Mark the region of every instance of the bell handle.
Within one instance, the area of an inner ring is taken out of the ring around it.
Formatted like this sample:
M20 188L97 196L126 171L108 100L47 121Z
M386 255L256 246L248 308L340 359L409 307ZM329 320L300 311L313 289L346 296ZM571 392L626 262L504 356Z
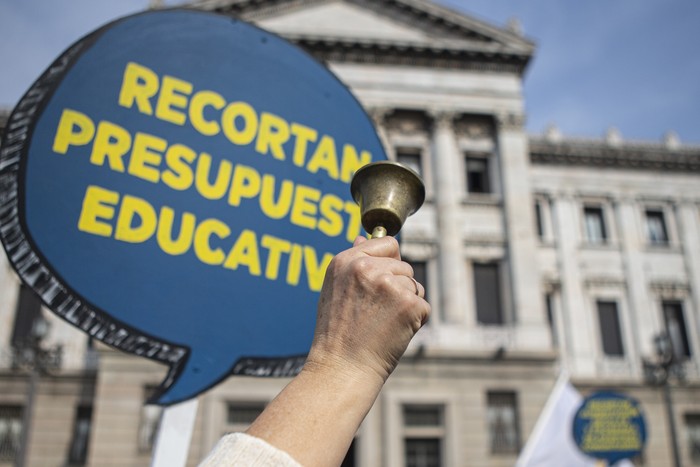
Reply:
M386 228L380 225L376 226L375 226L371 234L371 238L381 238L387 236L387 232Z

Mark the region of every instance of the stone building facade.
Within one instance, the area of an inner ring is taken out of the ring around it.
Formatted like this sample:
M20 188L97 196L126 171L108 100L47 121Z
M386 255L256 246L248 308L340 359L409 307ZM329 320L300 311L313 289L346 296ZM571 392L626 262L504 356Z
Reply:
M421 171L428 192L425 206L407 222L402 233L402 252L426 286L434 317L417 336L358 433L347 459L347 466L512 466L533 428L560 371L565 370L582 394L604 388L623 392L639 400L649 425L649 442L637 465L655 466L672 465L672 436L661 389L647 383L642 361L654 357L653 337L668 330L684 359L682 383L672 378L673 419L682 465L700 465L700 151L700 147L683 145L672 135L660 143L625 142L614 130L598 141L564 138L555 128L538 137L526 134L522 80L536 47L516 30L499 28L422 0L205 0L195 7L236 16L286 37L326 63L351 90L373 118L389 157ZM62 348L61 367L39 377L31 422L28 466L84 465L105 467L148 466L160 410L142 403L164 376L165 368L91 343L85 336L44 312L52 326L43 346ZM13 361L12 343L27 326L16 321L17 310L30 317L39 305L20 285L4 256L0 257L0 466L10 465L17 448L8 441L20 430L31 377ZM224 433L243 429L288 380L233 377L201 396L187 465L195 465Z

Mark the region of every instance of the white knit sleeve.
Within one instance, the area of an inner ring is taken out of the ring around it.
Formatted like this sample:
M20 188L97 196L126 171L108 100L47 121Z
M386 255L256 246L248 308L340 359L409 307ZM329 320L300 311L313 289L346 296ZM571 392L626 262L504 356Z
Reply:
M218 443L199 467L239 466L254 467L303 467L285 452L258 438L242 433L232 433L221 438Z

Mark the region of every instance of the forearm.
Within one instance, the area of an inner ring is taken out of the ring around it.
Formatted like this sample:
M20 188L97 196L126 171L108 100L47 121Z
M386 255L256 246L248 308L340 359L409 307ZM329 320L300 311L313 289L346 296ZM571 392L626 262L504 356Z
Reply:
M353 248L337 255L329 266L319 300L316 330L305 368L268 406L248 430L248 434L257 437L286 452L305 467L334 467L340 465L357 430L374 403L383 385L397 364L411 339L428 318L431 306L423 299L424 287L413 280L413 268L400 260L398 244L395 239L389 237L367 241L358 237Z
M341 463L358 428L375 401L384 382L378 375L365 373L346 368L332 368L312 363L305 368L268 406L258 419L252 424L246 433L261 438L276 447L285 451L305 467L337 466Z

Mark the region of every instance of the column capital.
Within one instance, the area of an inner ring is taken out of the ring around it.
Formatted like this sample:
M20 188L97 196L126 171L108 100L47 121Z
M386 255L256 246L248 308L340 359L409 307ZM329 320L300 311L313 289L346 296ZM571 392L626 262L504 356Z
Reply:
M431 118L436 126L444 126L451 127L459 114L459 112L447 109L434 108L426 109L426 114Z
M611 204L618 206L631 206L633 207L639 204L638 200L633 195L629 194L623 194L618 196L611 199Z
M526 118L524 114L517 113L513 112L502 111L495 114L494 116L497 126L499 130L522 130L525 124Z

